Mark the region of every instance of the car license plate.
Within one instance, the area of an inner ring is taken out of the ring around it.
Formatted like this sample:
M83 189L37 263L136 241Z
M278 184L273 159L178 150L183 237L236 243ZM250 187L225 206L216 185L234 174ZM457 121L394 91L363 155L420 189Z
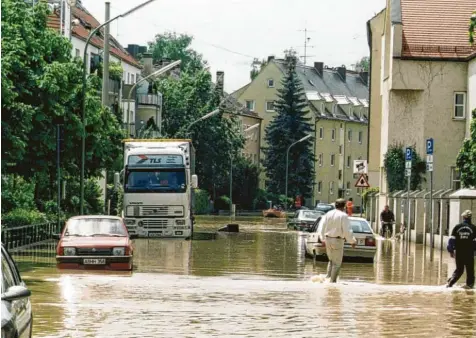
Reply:
M149 237L161 237L164 235L160 232L149 232Z
M84 259L83 262L83 264L92 265L102 265L106 264L106 260L104 259Z
M365 239L358 239L358 243L357 241L358 245L366 246L365 245Z

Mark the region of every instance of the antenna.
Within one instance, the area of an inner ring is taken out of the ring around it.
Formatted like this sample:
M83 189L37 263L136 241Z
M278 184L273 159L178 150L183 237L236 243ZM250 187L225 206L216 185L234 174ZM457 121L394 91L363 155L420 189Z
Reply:
M304 61L304 65L306 65L308 55L307 54L307 48L313 48L316 46L308 46L308 44L311 38L307 36L307 33L310 32L316 32L314 31L308 31L306 26L304 30L300 30L298 31L304 32L304 55L302 56Z

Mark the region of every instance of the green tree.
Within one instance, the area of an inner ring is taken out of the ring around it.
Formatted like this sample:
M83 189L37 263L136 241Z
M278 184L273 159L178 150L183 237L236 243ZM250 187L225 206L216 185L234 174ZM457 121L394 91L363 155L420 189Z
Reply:
M276 194L285 193L286 152L289 145L314 131L310 123L311 118L307 116L309 114L303 88L295 71L297 60L296 53L292 51L287 53L287 72L282 82L283 88L278 90L278 98L274 105L277 114L266 128L265 140L268 146L264 150L265 156L264 165L268 179L266 183L269 191ZM293 146L289 154L289 168L288 195L293 196L300 194L307 198L311 195L314 172L314 158L312 150L313 139L308 139Z
M384 166L387 177L388 188L390 192L398 191L407 189L407 180L405 176L405 150L403 144L394 144L388 148L384 158ZM421 189L421 183L425 180L424 175L426 171L426 164L415 150L415 146L412 146L412 167L410 184L411 190Z
M210 192L216 198L216 190L223 186L227 180L231 157L236 158L239 151L244 146L244 139L240 132L235 118L224 118L222 113L197 123L186 132L185 128L193 122L218 107L220 96L214 87L209 72L203 70L192 74L188 72L182 73L178 80L171 77L165 78L158 81L158 89L163 95L163 119L162 132L165 137L176 138L189 137L193 140L193 144L196 151L196 171L200 178L200 186Z
M474 44L474 35L476 28L476 10L475 10L472 15L470 20L469 31L469 38L470 44Z
M1 71L2 87L2 173L14 173L35 182L35 199L37 203L41 200L50 200L55 191L56 173L56 123L64 123L64 150L62 156L62 170L65 177L79 177L80 153L77 146L81 143L81 107L82 65L79 59L73 60L71 42L47 27L48 6L42 1L34 6L21 0L6 0L1 3L2 15L2 67ZM93 75L88 78L86 105L87 132L86 145L86 177L98 176L102 169L110 167L121 149L122 130L115 116L107 108L103 108L99 97L100 87L100 79Z
M264 59L260 61L258 60L260 59L255 58L252 63L251 66L252 68L250 72L250 78L252 82L264 68L267 64L267 61Z
M244 209L249 210L253 208L253 201L257 196L260 170L258 166L252 163L249 159L239 156L233 163L233 180L232 184L233 190L233 203L238 205L240 209ZM225 189L222 193L229 194L229 191Z
M470 126L470 137L465 140L461 149L458 155L456 164L461 174L461 182L463 187L476 187L476 108L472 112L472 118Z
M363 71L369 71L370 67L370 58L366 56L364 57L363 57L358 61L357 62L355 66L358 67L362 68Z
M190 73L194 73L202 69L206 65L206 61L204 61L202 55L190 48L193 38L192 36L184 34L179 35L174 32L164 32L166 33L156 35L154 41L149 42L149 50L151 50L154 63L164 59L169 59L173 61L177 60L181 60L181 70L186 71Z

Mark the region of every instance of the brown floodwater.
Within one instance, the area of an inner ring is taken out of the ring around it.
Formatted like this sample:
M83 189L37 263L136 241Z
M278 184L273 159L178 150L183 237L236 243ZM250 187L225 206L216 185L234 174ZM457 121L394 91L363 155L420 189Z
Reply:
M412 245L408 256L401 242L379 240L375 264L344 262L339 283L331 284L311 281L311 276L325 274L326 264L305 257L303 249L304 233L287 230L284 220L255 218L236 218L242 232L235 234L220 234L217 240L185 241L181 240L135 239L134 268L132 273L73 271L58 271L54 264L54 242L14 255L21 267L23 277L31 289L34 314L34 337L288 337L431 337L476 337L476 297L473 291L466 291L458 287L447 289L443 286L454 267L454 262L446 253L434 252L434 259L430 262L430 251L420 245ZM199 218L197 230L211 231L229 222L228 218ZM463 275L460 285L466 280Z

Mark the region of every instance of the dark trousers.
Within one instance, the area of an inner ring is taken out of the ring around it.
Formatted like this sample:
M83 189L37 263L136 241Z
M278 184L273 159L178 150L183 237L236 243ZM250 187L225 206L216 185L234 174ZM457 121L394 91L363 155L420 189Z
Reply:
M471 287L474 287L475 280L474 263L474 252L460 252L460 254L456 253L456 269L451 277L448 281L449 286L453 286L459 279L463 274L466 268L467 279L466 284Z

